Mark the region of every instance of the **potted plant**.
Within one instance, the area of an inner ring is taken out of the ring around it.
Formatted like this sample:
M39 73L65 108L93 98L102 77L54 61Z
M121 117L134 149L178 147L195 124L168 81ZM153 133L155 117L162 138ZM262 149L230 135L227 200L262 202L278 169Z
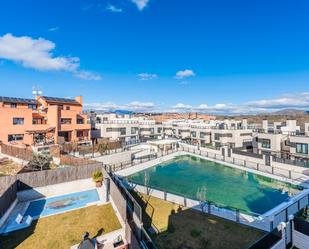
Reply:
M96 183L96 187L101 187L102 185L103 177L103 173L101 171L97 171L95 172L94 172L92 177L94 182Z

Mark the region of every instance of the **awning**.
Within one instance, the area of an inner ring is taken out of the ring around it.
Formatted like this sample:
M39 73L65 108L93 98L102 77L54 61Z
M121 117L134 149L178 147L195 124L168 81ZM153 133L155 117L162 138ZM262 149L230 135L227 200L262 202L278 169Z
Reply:
M26 130L26 133L34 134L41 133L47 133L55 130L55 127L50 127L44 130Z

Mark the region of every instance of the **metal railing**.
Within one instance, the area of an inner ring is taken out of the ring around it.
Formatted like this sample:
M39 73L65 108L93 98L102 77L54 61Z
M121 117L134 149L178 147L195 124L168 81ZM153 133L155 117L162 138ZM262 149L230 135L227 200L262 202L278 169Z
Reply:
M306 161L300 161L287 159L274 156L273 157L273 161L276 162L280 163L293 165L296 166L309 168L309 161L305 162Z
M233 150L232 148L232 152L235 154L237 154L245 156L252 157L256 158L263 159L263 155L262 154L252 153L254 152L243 151L239 149L234 148Z

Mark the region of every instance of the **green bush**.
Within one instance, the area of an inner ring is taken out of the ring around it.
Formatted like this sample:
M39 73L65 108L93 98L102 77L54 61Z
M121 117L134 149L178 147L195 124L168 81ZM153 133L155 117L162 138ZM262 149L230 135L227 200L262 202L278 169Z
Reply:
M99 182L103 181L103 173L101 171L98 171L94 172L92 177L94 182Z
M193 229L190 231L190 235L194 238L196 238L200 236L201 235L201 231L195 230L197 229Z

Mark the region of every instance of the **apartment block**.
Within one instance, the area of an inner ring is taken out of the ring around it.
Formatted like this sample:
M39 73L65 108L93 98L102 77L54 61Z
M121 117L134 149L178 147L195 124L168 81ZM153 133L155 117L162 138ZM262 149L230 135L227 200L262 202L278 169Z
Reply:
M269 124L267 120L263 120L262 129L258 129L254 131L253 148L253 152L263 154L273 155L277 157L293 160L308 160L309 158L308 146L309 142L309 135L308 130L309 124L305 124L305 132L300 132L300 127L296 125L296 120L288 120L284 123L276 122Z
M43 96L38 96L34 99L30 99L6 97L0 97L0 126L2 127L0 131L0 142L19 145L38 146L46 145L68 141L81 141L90 140L90 124L87 123L87 116L82 114L82 97L79 96L74 99L58 98Z
M244 147L247 145L251 145L252 141L252 129L248 127L247 120L245 119L241 121L237 120L231 120L217 121L215 127L212 127L212 131L211 136L212 145L216 147L227 146L230 148L237 148Z

